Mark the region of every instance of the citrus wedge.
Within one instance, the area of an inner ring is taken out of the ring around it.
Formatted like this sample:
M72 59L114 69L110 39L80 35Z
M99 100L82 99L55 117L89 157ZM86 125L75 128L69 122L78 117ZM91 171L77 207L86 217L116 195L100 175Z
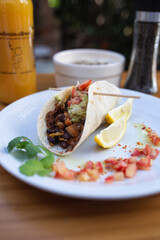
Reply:
M119 119L108 127L103 130L98 134L96 135L94 139L96 143L104 148L110 148L117 144L121 139L124 135L126 131L126 116L123 117Z
M116 121L124 116L126 116L127 121L128 121L131 115L132 111L132 109L133 99L128 99L125 103L113 109L107 113L106 117L106 121L109 125L110 124Z

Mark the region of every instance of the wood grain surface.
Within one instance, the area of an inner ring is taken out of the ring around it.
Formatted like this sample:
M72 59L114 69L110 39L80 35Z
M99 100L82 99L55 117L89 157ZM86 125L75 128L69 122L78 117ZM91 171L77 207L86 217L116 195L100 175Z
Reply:
M160 194L154 196L130 200L112 201L95 201L74 199L47 193L32 187L18 180L5 171L1 166L0 168L0 240L53 240L104 240L160 240ZM38 90L46 89L49 87L55 87L54 76L49 74L45 75L38 75ZM5 106L1 103L1 109ZM160 90L157 95L160 97Z

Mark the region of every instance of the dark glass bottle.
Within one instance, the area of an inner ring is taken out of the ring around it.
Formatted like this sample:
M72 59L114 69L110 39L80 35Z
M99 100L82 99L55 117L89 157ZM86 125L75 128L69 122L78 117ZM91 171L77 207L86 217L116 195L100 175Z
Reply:
M157 93L157 78L156 80L157 61L158 51L160 35L160 1L153 0L155 1L136 0L135 3L136 11L136 15L134 25L133 47L132 52L128 73L126 80L125 88L139 91L147 93Z

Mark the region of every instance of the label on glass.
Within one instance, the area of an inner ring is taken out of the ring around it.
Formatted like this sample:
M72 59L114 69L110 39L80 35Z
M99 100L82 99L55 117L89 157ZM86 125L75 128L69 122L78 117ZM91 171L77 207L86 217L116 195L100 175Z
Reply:
M33 53L32 38L33 34L32 33L32 27L30 32L26 32L22 31L17 33L15 32L5 32L7 31L0 32L0 74L14 75L17 74L26 74L32 72L35 68L34 57Z

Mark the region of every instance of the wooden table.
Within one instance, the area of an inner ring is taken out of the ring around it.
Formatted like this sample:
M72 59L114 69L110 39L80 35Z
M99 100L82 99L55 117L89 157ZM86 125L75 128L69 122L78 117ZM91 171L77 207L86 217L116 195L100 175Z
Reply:
M154 196L131 200L111 201L96 201L72 199L48 193L31 187L15 178L8 173L0 166L0 240L53 240L81 240L79 239L88 240L117 240L160 240L160 194ZM38 90L46 89L49 85L55 87L54 80L54 76L49 74L50 75L38 75ZM1 109L5 106L1 103L0 107ZM160 97L160 89L157 95ZM160 76L158 73L158 79Z

